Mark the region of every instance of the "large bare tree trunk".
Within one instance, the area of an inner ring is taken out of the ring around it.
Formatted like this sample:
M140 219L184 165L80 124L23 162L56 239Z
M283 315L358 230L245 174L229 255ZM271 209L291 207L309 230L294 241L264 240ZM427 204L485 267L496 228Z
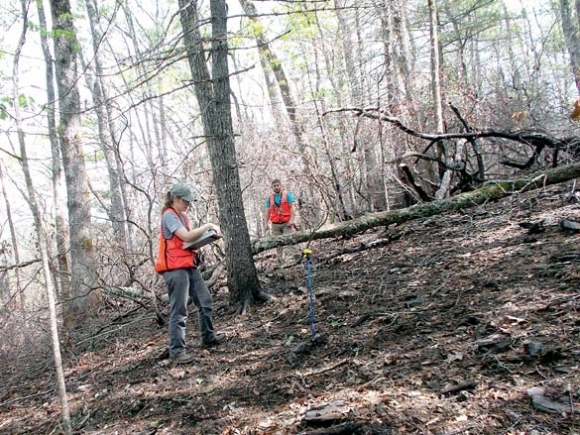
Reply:
M203 127L207 140L214 182L217 190L220 220L226 246L226 264L231 303L239 305L242 312L256 301L264 300L266 296L262 291L251 252L251 244L243 204L235 147L231 114L229 73L227 61L227 28L226 5L224 0L210 0L212 20L212 43L211 48L212 70L211 77L205 60L197 7L197 1L179 0L180 14L184 35L184 40L194 84L195 92L202 116Z
M95 309L100 299L100 291L97 291L97 284L93 254L93 242L91 236L91 216L88 183L82 148L80 99L78 87L78 59L76 54L79 48L69 0L50 0L53 25L57 80L60 120L58 131L60 140L67 191L70 240L72 298L65 306L66 313L65 318L70 321L77 317L85 317Z
M41 45L45 62L47 94L47 100L46 110L48 126L48 132L51 149L52 184L54 200L57 261L58 276L56 280L57 286L56 291L60 290L61 296L66 299L70 298L70 277L69 264L67 256L68 232L65 221L65 211L63 206L64 180L62 168L61 154L56 125L56 116L55 112L56 102L56 96L54 78L54 61L49 46L48 31L43 0L36 0L39 19Z
M18 141L20 148L22 166L28 194L28 203L31 209L36 230L39 248L42 261L42 266L49 305L50 320L53 352L58 389L61 403L64 430L67 435L72 434L72 430L64 374L61 357L54 291L54 287L50 270L47 238L43 226L30 171L28 160L24 133L21 120L19 98L19 62L20 54L25 42L28 25L28 13L29 1L21 0L23 16L23 28L14 57L13 76L14 120L16 124Z

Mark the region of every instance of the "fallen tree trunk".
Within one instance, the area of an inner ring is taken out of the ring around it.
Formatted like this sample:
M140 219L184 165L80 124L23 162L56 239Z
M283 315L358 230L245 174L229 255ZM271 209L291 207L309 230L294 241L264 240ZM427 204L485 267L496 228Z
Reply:
M559 167L541 170L522 178L512 180L490 181L477 190L441 200L397 210L379 212L370 214L342 223L319 229L313 232L301 231L287 235L258 239L253 244L253 255L281 246L291 245L308 241L343 236L350 236L375 227L404 222L479 205L489 201L496 200L513 194L567 181L580 177L580 164L572 164Z

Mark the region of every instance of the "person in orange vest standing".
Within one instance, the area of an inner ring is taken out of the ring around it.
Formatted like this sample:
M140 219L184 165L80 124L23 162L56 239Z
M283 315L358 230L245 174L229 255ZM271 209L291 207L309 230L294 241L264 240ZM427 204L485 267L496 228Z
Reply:
M210 347L218 344L224 340L225 335L214 331L212 312L214 307L211 294L197 267L197 252L183 248L183 243L195 241L207 231L214 230L219 236L220 230L218 226L208 223L194 229L191 228L186 212L195 198L191 190L187 185L179 184L174 184L166 194L162 211L158 253L154 269L158 273L162 275L164 280L167 285L170 305L169 330L169 351L170 359L180 364L193 362L194 356L186 352L185 339L186 325L188 314L188 304L191 299L197 308L202 347Z
M271 183L273 192L267 199L265 203L264 226L267 230L269 222L271 222L271 234L274 236L291 233L296 230L294 220L295 216L294 209L294 205L295 199L291 192L284 190L279 179L274 179ZM278 265L282 265L284 261L284 247L278 247L277 252ZM297 247L291 247L293 252L297 257L300 255Z

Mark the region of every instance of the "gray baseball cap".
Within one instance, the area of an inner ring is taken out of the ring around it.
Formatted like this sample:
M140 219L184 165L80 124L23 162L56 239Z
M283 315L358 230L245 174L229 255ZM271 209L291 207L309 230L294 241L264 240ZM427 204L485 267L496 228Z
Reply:
M196 198L189 186L182 184L174 184L170 190L170 195L181 198L186 201L191 202L196 200Z

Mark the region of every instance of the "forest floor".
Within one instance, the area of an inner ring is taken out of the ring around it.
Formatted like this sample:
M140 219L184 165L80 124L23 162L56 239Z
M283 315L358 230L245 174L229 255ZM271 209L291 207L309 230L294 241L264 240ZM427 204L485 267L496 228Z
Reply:
M92 337L65 354L65 373L74 428L76 434L200 434L204 435L313 434L580 434L580 270L580 234L560 229L560 219L579 220L580 206L569 183L530 192L474 208L369 231L347 240L324 240L313 243L312 276L316 338L312 339L305 263L277 269L271 254L265 252L256 258L263 286L276 299L241 316L231 314L225 288L214 294L216 326L227 335L226 343L209 350L199 348L194 314L188 328L188 342L198 359L194 364L178 366L163 358L167 337L166 330L156 324L154 315L141 309L92 331ZM49 353L44 360L28 362L21 370L0 376L0 434L60 434L60 407ZM517 224L544 219L544 225L535 235Z

